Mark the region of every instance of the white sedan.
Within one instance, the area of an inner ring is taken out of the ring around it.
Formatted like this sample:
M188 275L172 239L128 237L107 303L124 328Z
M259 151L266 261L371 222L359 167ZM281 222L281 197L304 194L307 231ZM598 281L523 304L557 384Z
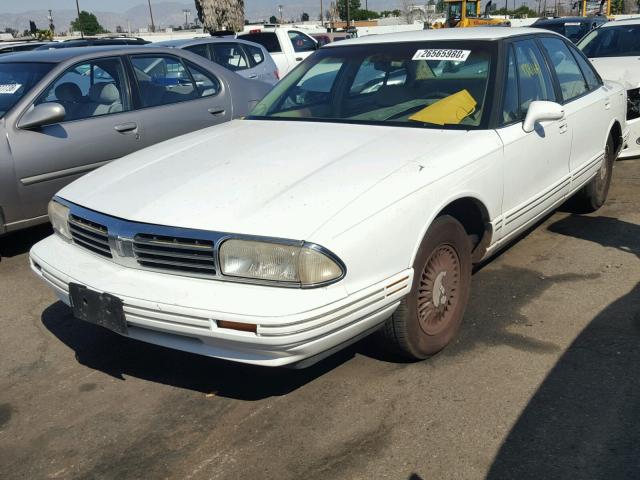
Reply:
M627 120L630 132L629 139L619 157L624 158L640 156L640 61L640 18L608 22L588 34L577 45L590 60L604 79L619 82L626 88L628 97Z
M136 153L87 175L59 192L49 207L55 234L32 247L31 266L73 310L74 316L139 340L233 361L272 366L305 366L378 329L387 345L410 359L425 359L451 342L462 321L469 294L472 265L488 257L575 193L586 210L597 210L606 200L614 161L624 141L626 100L622 86L603 83L585 57L567 39L547 31L487 27L366 37L325 46L272 89L248 118L192 133Z

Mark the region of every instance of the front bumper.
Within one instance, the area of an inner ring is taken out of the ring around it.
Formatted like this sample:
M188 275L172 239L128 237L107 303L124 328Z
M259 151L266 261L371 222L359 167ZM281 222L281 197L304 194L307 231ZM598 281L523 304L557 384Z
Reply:
M268 366L280 366L298 363L313 357L321 358L323 353L345 344L380 324L391 315L411 287L413 271L407 270L353 294L348 294L340 283L321 288L307 290L240 284L140 270L119 265L67 242L55 235L35 244L30 253L32 270L51 286L62 301L69 305L68 285L72 282L84 285L93 290L113 294L122 300L131 338L171 348L233 361ZM220 320L256 325L256 333L217 327Z
M622 159L640 156L640 118L627 121L627 126L624 145L619 155Z

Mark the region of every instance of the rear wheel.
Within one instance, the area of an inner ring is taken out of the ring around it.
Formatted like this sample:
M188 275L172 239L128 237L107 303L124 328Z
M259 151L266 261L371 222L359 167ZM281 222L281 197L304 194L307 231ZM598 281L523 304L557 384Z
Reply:
M612 136L610 136L607 142L604 159L599 171L593 179L579 191L576 197L577 204L582 211L591 212L598 210L605 202L607 198L613 172L613 167L615 159L615 150Z
M471 243L463 226L453 217L445 215L436 219L424 237L414 264L414 277L411 291L401 302L400 306L387 321L382 331L386 344L402 355L411 359L423 359L438 352L450 342L460 326L469 296L472 264L471 257Z

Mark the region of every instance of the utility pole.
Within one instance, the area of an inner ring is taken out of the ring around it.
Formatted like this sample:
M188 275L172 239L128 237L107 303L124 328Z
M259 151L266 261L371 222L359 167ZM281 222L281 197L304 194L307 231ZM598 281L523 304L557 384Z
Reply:
M155 25L153 17L151 2L151 0L148 0L149 12L150 12L151 24L151 31L154 32L155 32Z
M283 18L283 5L278 5L279 16L280 24L282 24L284 23Z
M346 24L347 30L350 26L350 0L345 0L346 10Z
M324 19L323 4L323 0L320 0L320 17L321 25L324 26Z
M78 23L80 28L81 38L84 38L83 32L83 28L82 23L80 16L80 10L78 0L76 0L76 4L78 17Z
M188 29L188 16L190 15L191 11L188 9L183 9L182 12L184 13L185 17L185 30Z

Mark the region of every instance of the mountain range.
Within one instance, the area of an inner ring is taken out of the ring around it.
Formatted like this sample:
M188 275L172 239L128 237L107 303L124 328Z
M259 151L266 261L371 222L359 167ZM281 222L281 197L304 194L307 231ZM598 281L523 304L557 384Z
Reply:
M251 21L267 21L272 14L278 16L278 5L283 5L283 18L288 19L294 19L298 20L303 12L308 13L312 19L317 18L320 12L320 0L245 0L245 14L247 19ZM115 31L117 26L121 26L126 32L129 27L133 30L148 26L150 22L149 11L146 2L140 2L139 4L121 12L115 12L91 10L97 17L100 24L110 31ZM152 1L155 25L159 27L176 26L184 24L185 20L184 8L191 10L189 21L194 21L196 13L194 1L170 2L164 2ZM0 4L0 32L7 28L14 28L21 32L29 27L29 20L33 20L39 28L45 28L48 24L46 9L25 11L21 13L2 13L2 8ZM76 11L72 9L53 10L53 21L57 31L67 31L71 21L75 19L77 15ZM373 10L398 9L403 0L367 0L368 8ZM328 9L330 0L323 0L323 9ZM364 9L365 0L360 0ZM415 0L411 3L422 3Z

